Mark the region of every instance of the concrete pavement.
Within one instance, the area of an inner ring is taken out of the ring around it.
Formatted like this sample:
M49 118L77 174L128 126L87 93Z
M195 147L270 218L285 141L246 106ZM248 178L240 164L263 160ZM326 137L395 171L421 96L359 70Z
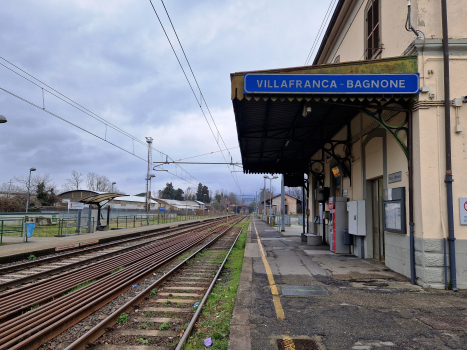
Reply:
M327 246L311 247L300 241L299 230L291 228L283 234L256 219L248 235L243 268L232 322L229 349L357 349L467 349L467 294L464 290L457 293L435 290L427 290L411 285L407 278L388 269L383 263L368 259L361 259L348 255L340 255L330 252ZM280 320L281 309L285 317Z

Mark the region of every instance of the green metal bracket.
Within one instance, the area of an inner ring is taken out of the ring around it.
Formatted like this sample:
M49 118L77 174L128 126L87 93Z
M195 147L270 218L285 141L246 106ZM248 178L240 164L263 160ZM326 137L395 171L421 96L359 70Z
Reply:
M404 131L408 138L409 130L405 125L409 124L408 123L408 118L407 113L405 119L401 124L397 125L390 125L384 121L381 109L375 112L371 112L368 110L363 108L359 108L359 111L370 117L386 130L395 140L397 142L408 159L409 158L408 151L408 147L404 143L399 137L399 132Z

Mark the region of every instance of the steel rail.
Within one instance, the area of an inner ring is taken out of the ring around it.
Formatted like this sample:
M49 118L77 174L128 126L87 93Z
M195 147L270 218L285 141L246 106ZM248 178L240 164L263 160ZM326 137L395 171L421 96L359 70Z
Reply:
M69 294L39 308L13 320L7 322L1 326L0 343L0 349L30 349L37 348L42 342L50 339L88 315L106 304L131 287L134 282L138 283L151 275L154 270L176 257L185 251L198 244L219 230L215 229L204 233L199 233L197 237L191 237L191 244L183 246L183 243L179 243L179 247L174 247L168 252L158 254L157 259L155 257L151 265L148 260L142 260L140 266L132 266L112 275L106 277L74 293ZM121 281L117 284L116 282L120 277ZM224 231L231 227L229 225ZM134 271L140 269L139 273ZM49 305L49 310L45 307ZM94 299L90 300L91 295Z
M133 233L140 234L146 232L150 232L149 234L144 236L131 237L97 245L95 246L85 248L59 254L53 256L26 262L19 264L2 267L0 269L0 274L4 275L5 274L17 271L22 269L39 266L45 263L49 263L55 260L58 260L102 249L106 249L113 246L121 244L148 238L175 231L183 225L182 229L190 229L197 225L205 225L205 223L224 219L222 217L205 219L191 223L183 223L175 227L150 228L148 226ZM2 283L0 287L4 284Z
M193 328L201 312L201 310L209 296L223 268L229 256L245 226L248 221L245 222L228 252L224 260L218 270L218 271L213 279L197 309L189 324L186 329L175 350L180 350L190 335Z
M112 257L83 267L68 274L42 281L35 284L26 286L10 291L0 297L0 319L8 318L35 305L39 304L59 295L84 282L102 277L111 271L122 266L126 266L139 261L144 258L155 254L185 239L198 230L195 230L178 237L172 238L163 242L158 241L133 251L127 252L121 256ZM20 291L24 292L29 296L18 298ZM59 288L54 288L57 284Z
M58 301L54 304L57 305L53 310L48 312L37 314L31 319L27 317L19 322L18 320L5 324L2 328L6 329L0 336L0 342L3 343L15 337L23 338L30 334L34 339L37 330L40 333L45 324L50 326L54 322L59 322L70 317L70 312L79 313L82 308L88 307L89 301L89 297L95 297L109 296L115 298L115 292L122 288L125 284L134 283L134 275L133 271L127 271L125 279L118 284L109 280L101 282L101 285L94 285L95 288L88 288L87 290L70 297L67 299L75 299L75 301L70 303L66 303L66 309L64 309L63 300ZM164 256L165 260L160 260L158 265L153 267L149 268L151 272L162 263L180 254L180 250L174 250L169 254ZM0 346L2 349L6 346L10 346L19 339L16 339ZM109 290L109 286L113 287ZM43 320L47 317L46 321ZM186 250L186 248L181 250Z
M86 293L92 295L90 294L96 291L96 290L101 291L105 288L107 288L109 284L112 285L120 279L121 280L123 275L124 278L133 277L134 273L138 273L138 269L145 268L151 268L150 261L146 260L141 262L140 266L133 267L125 271L125 274L120 274L120 276L107 276L107 278L100 281L96 284L86 290ZM15 319L2 325L0 329L3 330L5 329L10 332L15 329L13 328L25 320L21 320ZM43 319L44 313L34 317L30 319L26 316L27 321L29 326L35 325L32 321ZM154 259L157 263L161 261L157 258L160 258L162 253L162 259L171 254L166 254L179 251L173 248L168 252L161 253ZM77 295L74 295L60 300L57 304L61 305L69 299L73 299ZM78 301L87 300L86 295L84 296L85 298L81 295ZM69 309L74 305L71 303L66 305ZM0 339L6 335L4 333L0 333ZM194 242L200 241L200 238Z
M133 305L137 305L144 301L149 295L151 290L161 285L167 278L171 277L173 273L177 271L184 266L188 261L192 259L202 251L216 242L232 228L229 226L222 232L220 234L205 245L200 248L169 271L163 276L144 289L140 294L127 302L98 324L67 347L65 350L80 350L85 349L88 344L96 340L105 333L106 329L107 329L115 324L117 319L121 313L130 311L133 309ZM237 223L245 218L241 218L235 222Z
M0 291L4 290L7 288L15 286L19 284L26 283L37 278L46 276L77 267L88 264L91 262L105 259L107 257L118 255L126 251L134 250L138 247L146 245L151 242L146 241L131 246L116 250L86 259L58 267L21 278L15 279L11 281L0 284ZM117 243L111 245L123 244L134 240L138 240L150 238L155 238L151 241L156 241L183 234L183 232L193 230L192 226L187 228L183 228L180 233L177 228L170 229L148 235L144 237L137 237ZM212 220L210 223L198 224L193 227L196 229L208 226L212 223ZM82 254L82 250L81 252L74 252L74 255ZM168 234L170 236L158 237L163 234ZM220 222L224 219L217 219L219 220L214 220L214 222ZM6 293L1 293L0 298L3 297ZM63 259L66 257L61 257L58 259ZM152 237L154 235L157 237Z

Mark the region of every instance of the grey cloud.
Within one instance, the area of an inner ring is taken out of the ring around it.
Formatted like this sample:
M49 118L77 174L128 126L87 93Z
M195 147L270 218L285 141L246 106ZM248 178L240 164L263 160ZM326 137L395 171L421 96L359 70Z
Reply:
M151 136L155 138L154 147L176 159L219 150L161 29L147 1L86 1L27 0L3 3L0 15L0 41L3 56L68 96L137 137ZM166 4L207 101L228 147L237 146L237 140L230 96L230 72L293 66L303 63L329 3L320 1L287 1L271 0L222 2L211 0L190 1L178 0ZM0 114L6 115L9 122L0 126L0 182L5 182L15 175L20 175L33 165L52 175L58 184L62 183L73 169L82 172L95 171L107 176L118 183L118 187L129 193L144 191L145 166L144 162L80 131L63 122L0 91ZM221 188L237 192L236 186L225 166L184 166L187 170L212 189ZM96 121L46 94L46 108L102 136L106 128ZM42 101L41 91L0 67L0 86L8 88L40 105ZM166 173L158 172L152 189L162 188L167 181L184 190L189 184ZM262 176L237 174L243 189L262 187ZM130 140L109 130L108 138L127 149L133 148ZM159 1L154 0L167 31L169 25ZM219 153L197 161L224 161ZM240 160L240 152L236 149L231 151L235 161ZM144 147L137 146L137 154L145 157ZM183 54L177 49L180 59Z

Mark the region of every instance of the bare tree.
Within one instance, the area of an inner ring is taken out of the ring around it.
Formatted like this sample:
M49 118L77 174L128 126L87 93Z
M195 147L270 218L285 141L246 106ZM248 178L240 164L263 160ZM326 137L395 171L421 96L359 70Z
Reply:
M10 184L10 182L2 183L0 186L0 190L1 192L14 193L20 193L24 192L24 188L23 187L16 184L16 180L14 183L13 180Z
M93 172L88 172L86 175L86 185L87 189L93 191L97 191L96 185L97 181L98 174Z
M84 182L84 175L81 173L74 170L72 170L71 175L71 177L66 179L66 183L62 185L63 190L66 191L74 190L78 190L80 189L80 185Z
M125 194L124 192L120 190L115 186L114 186L112 190L112 183L107 176L98 174L93 172L88 172L86 175L86 180L85 178L86 185L88 190L102 192L110 192L112 191L116 193Z
M54 190L56 187L49 173L44 174L36 174L31 177L30 188L30 193L36 193L38 185L43 183L46 191ZM22 192L27 192L29 183L29 176L23 176L17 177L15 176L14 178L19 185Z
M112 186L110 180L104 175L100 175L94 172L88 172L86 175L86 181L87 189L94 191L98 191L103 192L110 191Z
M297 199L302 200L303 196L302 189L301 187L287 187L285 193Z

